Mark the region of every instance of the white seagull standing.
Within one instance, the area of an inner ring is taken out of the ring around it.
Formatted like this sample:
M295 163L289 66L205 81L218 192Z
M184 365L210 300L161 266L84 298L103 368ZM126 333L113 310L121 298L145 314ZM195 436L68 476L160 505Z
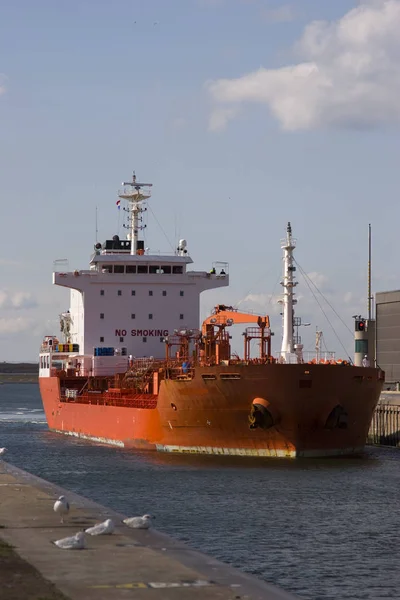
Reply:
M156 518L149 514L144 514L146 515L134 517L123 519L123 523L129 527L139 529L149 529L151 526L151 520Z
M68 502L65 496L60 496L54 505L54 511L61 516L61 523L65 522L64 521L64 515L68 514L70 507Z
M95 525L85 530L85 533L96 536L97 535L103 535L112 534L114 531L115 526L113 521L110 519L108 519L103 522Z
M0 456L4 455L7 450L7 448L3 447L1 448L0 449Z
M55 545L62 549L83 549L85 546L84 537L84 532L80 531L76 535L64 538L54 541Z

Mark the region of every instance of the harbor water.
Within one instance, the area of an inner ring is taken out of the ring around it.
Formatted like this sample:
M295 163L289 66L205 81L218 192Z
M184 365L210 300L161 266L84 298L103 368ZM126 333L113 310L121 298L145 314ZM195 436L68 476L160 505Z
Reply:
M2 384L0 388L0 445L8 448L6 460L39 476L128 515L154 513L156 527L198 549L230 564L309 600L374 600L400 597L400 543L398 534L400 517L398 498L400 483L400 453L398 449L368 447L362 458L294 461L283 459L255 459L247 457L215 457L188 455L175 455L128 451L55 434L48 431L37 384Z

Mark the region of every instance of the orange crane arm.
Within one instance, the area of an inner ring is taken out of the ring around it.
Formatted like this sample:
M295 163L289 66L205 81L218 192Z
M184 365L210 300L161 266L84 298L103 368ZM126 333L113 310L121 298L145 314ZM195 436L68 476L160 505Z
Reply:
M221 307L221 305L216 307L215 312L204 320L202 326L202 332L205 333L206 327L208 324L219 325L226 325L230 319L232 324L245 323L257 323L259 326L270 327L269 316L267 315L263 316L241 312L232 310L232 307Z

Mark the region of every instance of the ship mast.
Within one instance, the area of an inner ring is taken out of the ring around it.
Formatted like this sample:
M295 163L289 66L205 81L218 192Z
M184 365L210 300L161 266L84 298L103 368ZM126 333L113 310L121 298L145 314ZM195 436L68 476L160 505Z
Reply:
M143 230L146 226L141 224L142 220L141 213L147 209L142 206L142 202L148 199L151 195L150 189L146 190L142 190L142 187L151 188L153 184L149 183L141 183L137 182L135 172L133 172L132 182L123 182L124 189L118 193L119 198L129 201L127 209L128 215L128 228L130 231L127 236L131 241L131 255L137 254L138 248L138 236L139 230Z
M321 340L323 333L322 331L318 330L318 327L316 330L315 347L316 357L316 361L319 362L321 357Z
M283 288L283 298L281 302L283 306L283 334L281 350L281 357L286 358L288 353L291 354L294 352L294 306L297 302L295 298L293 288L298 284L294 280L294 272L296 268L293 264L293 253L296 243L292 235L292 231L290 222L288 222L286 233L286 238L281 241L281 247L284 251L284 267L283 280L281 284Z

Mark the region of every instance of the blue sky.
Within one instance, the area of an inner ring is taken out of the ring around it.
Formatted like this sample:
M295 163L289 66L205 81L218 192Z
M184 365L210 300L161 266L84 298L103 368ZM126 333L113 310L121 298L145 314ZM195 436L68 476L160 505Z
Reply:
M95 237L95 209L98 205L99 238L104 239L118 231L117 188L133 171L154 184L151 208L174 246L174 236L185 237L196 268L208 270L213 259L230 261L231 288L203 295L202 316L219 300L273 315L275 350L279 350L281 330L276 299L281 263L280 240L290 219L299 246L295 257L352 329L351 315L366 312L367 223L373 223L373 291L398 288L399 155L400 85L400 0L301 0L291 4L272 0L117 0L113 2L86 0L63 2L17 0L0 4L0 235L0 360L35 360L42 334L57 332L58 313L68 307L68 293L51 285L53 259L68 258L70 268L86 268ZM306 348L313 347L315 325L323 329L327 346L339 352L341 347L300 277L297 314L313 324L304 331ZM153 249L171 250L150 211L145 243ZM326 308L348 353L352 351L351 335Z

